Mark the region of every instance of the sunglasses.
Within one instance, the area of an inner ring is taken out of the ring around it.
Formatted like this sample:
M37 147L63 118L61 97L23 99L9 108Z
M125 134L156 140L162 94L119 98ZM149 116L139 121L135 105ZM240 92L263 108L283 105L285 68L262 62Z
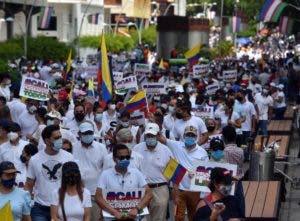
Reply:
M122 156L116 157L120 160L126 160L124 159L129 160L130 160L131 156L129 155L125 156Z

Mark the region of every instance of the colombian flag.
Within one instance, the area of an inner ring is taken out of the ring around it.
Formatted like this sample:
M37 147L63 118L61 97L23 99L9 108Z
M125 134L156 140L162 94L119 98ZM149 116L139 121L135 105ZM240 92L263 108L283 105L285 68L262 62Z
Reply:
M102 99L104 104L106 105L108 101L112 99L112 80L110 72L109 63L108 59L106 46L104 33L102 33L101 48L101 73L102 91Z
M175 184L179 184L184 176L187 170L182 165L178 163L175 159L171 158L168 163L163 173L164 176Z
M87 96L92 97L94 97L94 79L92 78L90 79L89 79L88 83L88 87Z
M138 110L146 106L147 106L146 95L146 94L145 90L141 90L136 94L129 100L128 100L126 108L128 112L132 112L136 110Z
M14 221L14 220L11 208L10 202L7 202L0 210L0 215L1 221Z
M185 58L187 59L190 64L190 65L194 65L197 64L200 57L199 51L200 53L201 46L202 45L198 44L184 54Z
M66 73L67 75L71 69L71 63L72 53L72 49L70 49L67 60L67 64Z

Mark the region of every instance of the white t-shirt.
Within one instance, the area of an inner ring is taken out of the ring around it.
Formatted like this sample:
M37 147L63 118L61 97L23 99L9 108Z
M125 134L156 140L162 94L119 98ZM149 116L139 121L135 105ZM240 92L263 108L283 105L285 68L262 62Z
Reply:
M203 161L207 162L209 160L207 152L201 147L197 145L196 146L195 148L190 151L187 150L184 143L180 141L173 141L168 139L167 142L167 146L169 147L173 154L176 160L184 167L191 172L194 168L195 164L199 161ZM186 173L183 178L181 182L179 184L179 189L186 190L190 190L191 180L188 176L188 173Z
M147 147L145 142L143 142L136 145L133 149L133 150L139 153L144 157L143 162L141 166L141 171L146 177L147 184L148 183L158 183L167 182L167 179L163 176L163 172L170 159L170 157L174 157L172 153L167 146L166 146L161 143L159 141L153 151L152 149L151 152Z
M225 114L225 113L224 109L223 111L219 111L218 114L217 116L216 114L216 118L220 119L221 123L221 128L223 128L228 125L229 116ZM239 114L234 111L233 110L230 121L234 122L240 118Z
M74 161L73 155L61 149L56 155L49 155L45 153L45 150L40 151L30 159L28 167L27 177L31 179L35 180L35 186L34 201L42 205L46 206L50 206L51 202L51 192L48 190L58 189L61 184L61 170L63 163L70 161Z
M17 98L13 98L13 100L8 102L7 101L7 106L8 106L10 110L11 116L13 122L17 122L19 117L22 113L24 111L26 111L26 106L25 104L21 102L21 100Z
M73 153L74 157L78 162L79 167L81 172L82 181L83 181L86 188L90 191L92 195L95 195L97 185L97 181L102 171L103 168L104 158L108 155L106 147L102 144L98 143L100 142L93 141L93 143L87 148L83 147L80 141L73 145Z
M241 116L245 116L246 118L246 119L242 124L242 131L251 131L252 123L252 117L255 116L256 116L256 111L253 104L251 102L247 101L244 103L243 104L237 101L236 101L234 105L234 111L238 113Z
M88 189L84 188L83 191L83 199L82 201L80 200L79 195L76 195L72 196L65 193L64 204L64 208L67 220L70 221L82 221L84 216L84 209L87 208L91 208L92 206L91 199L91 195ZM58 189L56 189L52 192L51 199L51 205L58 206L58 214L60 219L63 220L63 216L61 206L59 203L59 194Z
M203 120L200 118L192 115L190 119L186 121L177 119L175 121L174 127L172 132L173 132L175 138L178 139L178 138L182 141L184 141L183 137L186 126L193 126L198 129L197 130L198 134L198 139L202 134L207 132L207 129L205 124Z
M107 127L107 129L111 128L111 127L110 123L113 122L117 122L117 112L115 111L113 115L109 115L107 111L104 111L103 113L103 117L102 122L106 129Z
M280 91L278 91L275 96L275 99L278 99L280 97L284 98L282 99L282 103L281 101L280 103L275 100L274 105L275 108L279 108L286 107L285 95L284 92Z
M17 121L17 122L20 126L22 131L22 135L23 139L26 139L26 135L28 134L32 134L36 131L38 127L38 123L36 119L34 114L29 114L26 108L19 117Z
M269 107L272 107L273 105L273 98L270 96L264 96L260 93L257 93L254 98L259 111L259 120L268 120L268 115Z
M168 115L164 116L163 127L167 130L172 131L175 123L175 121L176 117L175 119L172 114L168 113L170 114L166 114Z

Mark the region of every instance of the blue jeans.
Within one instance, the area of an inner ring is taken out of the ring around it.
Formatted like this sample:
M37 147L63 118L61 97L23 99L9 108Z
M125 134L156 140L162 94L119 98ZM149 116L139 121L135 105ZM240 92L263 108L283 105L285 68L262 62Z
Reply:
M50 207L41 205L42 204L34 203L34 205L32 209L31 210L31 215L32 221L49 221L51 220Z
M268 120L259 120L258 127L259 134L262 135L267 136L268 134L268 130L267 128L268 124Z

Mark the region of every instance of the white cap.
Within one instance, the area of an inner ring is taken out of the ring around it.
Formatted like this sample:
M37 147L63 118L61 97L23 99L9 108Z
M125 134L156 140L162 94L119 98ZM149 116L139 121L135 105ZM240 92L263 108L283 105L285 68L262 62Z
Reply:
M95 132L94 131L94 127L92 123L90 122L86 122L88 121L81 123L79 126L79 131L82 133L89 131Z
M48 113L47 116L53 118L55 118L59 120L62 120L61 114L57 111L52 111Z
M149 134L156 135L158 134L160 130L158 125L155 123L148 123L146 126L145 130L145 134Z

